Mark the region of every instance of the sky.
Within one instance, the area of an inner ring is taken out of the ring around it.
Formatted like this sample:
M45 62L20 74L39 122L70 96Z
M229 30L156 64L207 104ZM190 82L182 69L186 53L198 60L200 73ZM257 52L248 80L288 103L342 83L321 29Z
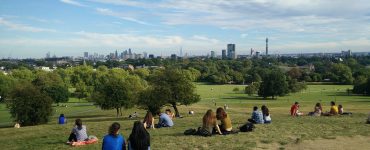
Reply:
M337 52L350 49L354 52L370 52L370 2L365 0L232 0L0 0L0 58L44 58L47 52L57 56L83 56L83 52L108 54L117 50L121 52L130 48L136 53L146 52L151 54L167 56L171 54L179 54L180 49L189 55L206 55L215 50L217 55L221 55L221 50L226 48L228 43L236 43L236 54L249 54L251 47L256 51L265 52L265 38L269 38L269 54L333 52Z

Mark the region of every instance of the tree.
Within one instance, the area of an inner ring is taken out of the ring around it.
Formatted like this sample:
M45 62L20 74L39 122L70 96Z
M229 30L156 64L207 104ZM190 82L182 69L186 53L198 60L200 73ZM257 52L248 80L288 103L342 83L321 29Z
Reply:
M155 115L166 103L165 99L168 99L164 97L167 95L165 95L161 94L165 92L161 91L159 91L163 89L155 89L152 87L148 87L148 88L140 92L138 101L138 105L142 108L149 111L153 114Z
M41 91L42 92L47 95L51 98L53 99L53 101L59 105L60 102L67 102L69 98L69 93L68 89L66 85L58 73L54 72L49 72L41 71L41 70L36 72L36 76L35 80L32 81L33 84L38 87Z
M307 85L303 82L298 82L297 79L290 79L289 77L288 82L288 88L290 93L294 93L299 92L307 88Z
M51 85L53 86L45 87L43 91L51 98L53 99L55 103L57 103L58 106L60 102L68 102L69 98L69 92L67 87L66 86L58 85Z
M100 106L103 110L116 109L118 118L119 114L122 116L122 107L127 109L128 108L132 108L137 102L139 94L144 88L145 86L145 81L141 80L138 76L134 75L129 75L125 77L121 76L118 76L114 74L109 74L107 77L107 82L103 83L99 86L95 87L95 90L92 96L93 101L94 100L96 104Z
M286 73L293 79L297 79L301 78L302 74L302 71L297 67L295 67L293 68Z
M16 69L12 70L10 75L13 77L14 77L14 79L21 81L29 81L29 82L34 80L35 76L32 71L26 68L22 67L18 68L20 69Z
M52 99L47 95L43 93L33 85L27 82L22 82L24 83L17 84L14 88L11 93L11 99L7 101L7 106L10 110L11 117L18 121L19 121L21 125L36 125L46 123L49 121L49 117L53 114L52 107Z
M0 101L1 102L8 97L10 92L12 88L15 83L14 77L13 79L11 76L4 75L3 73L0 73Z
M367 85L368 78L367 78L364 76L358 76L354 82L353 93L360 94L364 94L366 93L368 88L370 88Z
M259 82L253 82L253 83L245 87L245 94L248 94L250 96L257 93L259 88L260 84Z
M287 94L289 90L288 89L288 85L286 79L286 77L281 71L277 70L273 70L265 75L263 78L261 85L258 92L258 95L264 97L262 98L266 98L270 96L273 98L271 99L275 99L275 96L283 96Z
M353 83L353 79L351 69L347 66L343 64L333 64L331 70L334 75L338 76L337 80L336 81L342 84L351 84Z
M177 106L178 105L189 105L197 102L201 99L199 95L195 93L195 87L193 84L186 75L182 74L182 70L173 68L164 69L164 70L156 71L150 78L150 84L154 89L162 92L160 98L164 98L162 99L167 103L171 104L175 111L177 117L180 116Z
M79 81L75 86L76 88L75 93L74 91L76 97L80 100L80 99L88 97L90 94L88 88L84 82L83 81Z

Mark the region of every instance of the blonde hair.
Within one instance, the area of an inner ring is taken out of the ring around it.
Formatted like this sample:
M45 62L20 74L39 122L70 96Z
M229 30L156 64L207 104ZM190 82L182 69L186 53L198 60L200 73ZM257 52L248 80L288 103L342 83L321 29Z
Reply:
M203 117L203 127L204 127L206 128L211 126L215 124L216 122L216 114L217 113L213 112L210 108Z

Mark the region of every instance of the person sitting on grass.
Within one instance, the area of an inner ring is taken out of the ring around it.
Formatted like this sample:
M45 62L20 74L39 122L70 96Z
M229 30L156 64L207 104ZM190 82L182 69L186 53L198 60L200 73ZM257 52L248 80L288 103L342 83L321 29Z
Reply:
M58 124L66 124L67 123L67 119L65 118L64 114L60 114L60 115L58 119Z
M367 124L370 124L370 112L367 120Z
M159 121L156 127L158 128L165 127L172 127L174 124L172 120L170 118L166 113L161 113L159 110L157 113L159 116Z
M148 111L145 116L143 121L144 127L148 129L153 128L154 130L154 118L151 112L149 111Z
M338 112L338 108L333 100L332 102L331 100L331 106L330 111L324 114L324 116L331 116L338 115L339 111Z
M248 121L254 124L262 124L264 123L263 116L262 112L258 110L258 108L259 107L255 106L254 105L252 115L250 119L248 119Z
M165 112L170 118L170 119L174 119L175 118L175 114L171 112L171 109L166 109Z
M208 133L212 134L216 134L217 133L221 135L222 135L222 133L217 123L216 113L214 113L210 108L203 117L203 123L202 128L208 131Z
M220 120L221 121L221 125L219 127L222 133L227 134L231 132L232 130L232 126L231 121L229 115L227 115L224 109L220 107L216 110L216 116L217 120Z
M313 116L321 116L322 112L322 107L320 103L316 103L315 108L314 106L314 111L309 113L308 115Z
M300 106L298 102L295 102L291 107L290 114L291 112L291 116L299 116L303 115L303 113L299 111L299 108Z
M120 134L119 135L120 124L116 122L115 122L109 127L108 134L104 136L102 147L102 150L126 150L126 145L124 137Z
M268 110L267 106L263 105L261 108L263 116L264 123L266 124L270 124L271 122L271 117L269 112L269 108Z
M76 119L75 122L75 127L73 128L71 133L68 139L69 142L73 142L84 141L88 140L87 131L86 126L84 125L82 125L82 120L80 119Z
M338 106L338 114L343 115L352 115L352 113L350 112L344 112L343 106L341 104L339 105Z
M146 129L145 128L142 122L138 121L137 120L134 124L132 131L129 137L128 144L128 150L150 150L150 136Z

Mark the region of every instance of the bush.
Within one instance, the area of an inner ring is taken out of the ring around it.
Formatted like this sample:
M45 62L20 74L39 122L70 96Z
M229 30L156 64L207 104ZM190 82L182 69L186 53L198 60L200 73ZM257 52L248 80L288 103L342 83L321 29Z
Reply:
M28 125L34 125L48 123L49 119L53 112L52 109L52 105L53 101L50 97L45 94L41 93L40 90L30 83L24 83L20 84L17 84L11 92L11 98L7 102L7 106L10 110L11 116L23 126Z

